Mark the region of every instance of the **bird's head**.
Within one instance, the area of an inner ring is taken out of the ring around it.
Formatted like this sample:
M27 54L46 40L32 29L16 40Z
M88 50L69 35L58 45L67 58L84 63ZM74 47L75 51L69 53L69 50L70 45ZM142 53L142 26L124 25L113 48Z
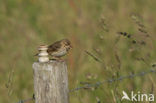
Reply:
M65 43L65 46L68 52L71 48L72 50L72 47L71 42L67 39L63 39L62 41L64 45Z

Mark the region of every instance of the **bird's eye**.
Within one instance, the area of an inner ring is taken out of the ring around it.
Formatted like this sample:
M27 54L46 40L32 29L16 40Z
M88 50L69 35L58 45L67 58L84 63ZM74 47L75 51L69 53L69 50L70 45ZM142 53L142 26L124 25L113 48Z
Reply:
M69 45L70 45L70 42L67 42L64 44Z

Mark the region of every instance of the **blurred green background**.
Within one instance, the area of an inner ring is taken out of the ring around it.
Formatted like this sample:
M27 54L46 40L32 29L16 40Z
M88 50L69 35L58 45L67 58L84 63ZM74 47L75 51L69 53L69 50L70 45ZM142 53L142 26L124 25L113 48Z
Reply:
M37 51L37 47L42 44L51 44L56 41L64 38L68 38L72 42L73 48L66 57L68 65L69 81L69 88L72 89L78 86L84 86L79 82L85 82L94 83L97 81L102 81L111 78L115 78L132 73L137 73L141 71L146 71L150 69L152 64L156 62L156 21L156 0L0 0L0 77L0 103L16 103L22 99L26 99L32 96L33 92L33 71L32 66L33 62L37 61L37 58L33 56ZM98 88L91 88L70 93L70 103L97 103L98 97L101 101L101 103L121 103L122 91L124 90L130 93L130 91L140 91L144 93L156 93L155 90L156 82L154 78L156 78L155 74L149 74L143 77L137 77L132 79L128 79L110 84L106 84L102 85ZM86 50L98 58L102 62L97 62L90 56L84 52ZM129 37L118 34L117 32L126 32L131 35L130 39ZM32 101L27 103L34 103ZM126 100L124 103L128 103Z

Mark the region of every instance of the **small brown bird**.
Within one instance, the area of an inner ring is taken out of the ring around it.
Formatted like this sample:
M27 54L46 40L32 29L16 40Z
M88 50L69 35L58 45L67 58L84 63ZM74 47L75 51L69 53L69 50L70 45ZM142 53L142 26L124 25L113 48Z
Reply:
M47 51L49 55L53 57L53 59L59 59L63 56L67 54L70 49L72 48L71 43L68 39L62 39L62 40L54 42L53 44L48 46L48 50Z

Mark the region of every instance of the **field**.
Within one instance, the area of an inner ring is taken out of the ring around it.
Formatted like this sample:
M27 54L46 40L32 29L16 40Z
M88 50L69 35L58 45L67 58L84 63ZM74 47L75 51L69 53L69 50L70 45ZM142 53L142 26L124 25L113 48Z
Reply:
M38 58L33 56L37 51L37 47L42 44L51 44L56 41L67 37L72 43L73 48L65 58L67 60L69 77L69 88L73 89L77 87L86 85L86 83L93 84L99 81L103 81L112 78L119 78L120 76L124 76L150 70L156 66L156 5L156 0L63 0L0 0L0 78L0 103L18 103L18 101L32 97L33 93L33 72L32 65ZM122 91L129 93L133 91L137 93L138 91L149 94L150 93L156 94L156 76L153 72L146 75L137 77L130 79L125 79L121 81L116 81L112 83L106 83L96 87L87 88L75 91L70 93L70 103L123 103L121 100L122 96ZM124 103L131 103L125 100ZM33 100L27 103L34 103ZM98 99L102 102L97 102Z

